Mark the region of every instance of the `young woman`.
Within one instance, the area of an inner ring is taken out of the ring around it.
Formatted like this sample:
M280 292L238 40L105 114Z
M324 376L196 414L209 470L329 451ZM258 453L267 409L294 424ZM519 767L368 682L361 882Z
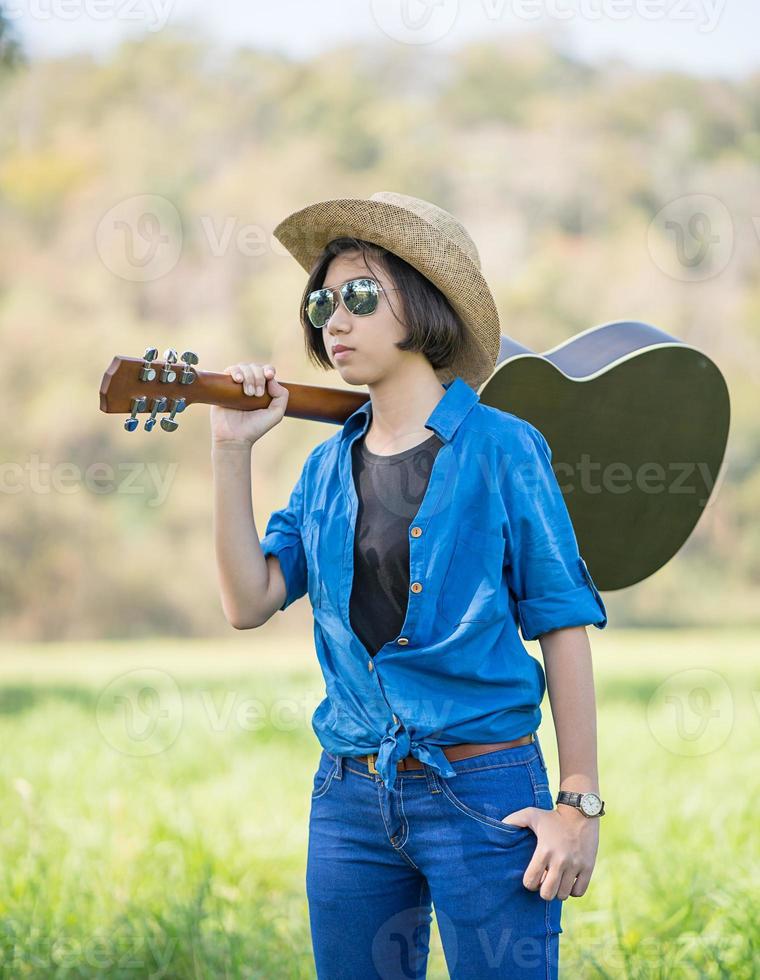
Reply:
M585 894L597 854L599 814L594 691L587 625L606 626L606 609L581 556L544 435L523 419L479 403L477 389L496 364L500 334L498 317L471 238L455 217L423 200L381 191L370 198L321 202L287 217L274 232L309 273L301 308L307 351L318 364L335 369L349 385L367 385L369 399L333 434L310 453L286 507L272 514L261 542L253 519L250 477L252 445L283 418L288 396L271 364L241 363L225 369L251 394L270 394L270 406L252 413L211 408L215 489L215 536L223 609L236 629L257 627L307 592L313 609L316 650L327 690L311 721L323 749L312 789L306 886L317 975L325 980L424 977L433 904L449 974L458 979L557 977L561 901ZM555 808L538 729L547 688L556 731L562 792ZM517 627L525 640L539 639L546 672L522 644Z

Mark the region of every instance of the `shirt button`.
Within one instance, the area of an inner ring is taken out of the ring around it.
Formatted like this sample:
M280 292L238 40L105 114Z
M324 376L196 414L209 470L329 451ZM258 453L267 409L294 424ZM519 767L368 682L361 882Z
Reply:
M420 593L422 590L422 584L419 582L413 582L410 587L412 592L416 593Z
M373 671L374 667L373 661L370 659L368 662L368 671L371 672Z
M398 646L399 645L407 645L409 641L408 638L404 637L399 637L397 641Z
M422 532L422 530L419 526L415 526L413 527L412 527L410 532L413 537L417 537L421 536Z

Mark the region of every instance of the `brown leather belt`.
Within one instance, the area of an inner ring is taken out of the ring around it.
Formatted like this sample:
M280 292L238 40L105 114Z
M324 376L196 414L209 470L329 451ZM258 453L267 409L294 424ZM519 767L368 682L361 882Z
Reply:
M487 753L531 743L534 739L534 732L513 740L494 743L463 743L442 747L444 754L449 761L456 761ZM403 771L423 768L422 762L410 754L397 762L397 770ZM367 765L369 773L377 773L375 766L378 753L374 753L353 757L351 757L363 765Z

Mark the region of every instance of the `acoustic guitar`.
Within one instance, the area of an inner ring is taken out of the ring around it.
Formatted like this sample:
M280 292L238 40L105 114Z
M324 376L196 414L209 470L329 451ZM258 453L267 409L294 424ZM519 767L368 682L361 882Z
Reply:
M591 328L540 354L504 336L494 371L478 391L481 402L528 420L544 434L552 451L552 463L574 526L580 551L599 590L619 589L643 580L665 564L686 542L713 494L726 447L730 414L728 388L717 366L699 350L647 323L618 321ZM134 431L145 414L144 428L150 432L158 422L164 432L177 430L177 416L193 403L248 410L268 407L270 395L248 396L230 375L197 370L197 354L167 349L161 362L156 348L148 348L142 358L114 357L99 386L101 411L125 415L125 430ZM341 424L368 399L369 393L281 382L289 391L286 416Z

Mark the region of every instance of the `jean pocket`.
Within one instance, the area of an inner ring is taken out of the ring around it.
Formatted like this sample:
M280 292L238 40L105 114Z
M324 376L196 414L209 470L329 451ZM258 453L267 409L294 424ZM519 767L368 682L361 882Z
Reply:
M491 764L484 761L482 766L469 765L457 772L457 776L447 779L439 777L442 793L451 806L463 816L483 825L495 828L505 835L518 839L533 833L532 828L503 823L502 819L510 813L528 807L541 805L545 809L545 795L548 791L543 773L536 757L528 760Z
M311 796L312 800L319 798L327 793L329 789L336 772L336 759L323 749L317 770L314 775Z

